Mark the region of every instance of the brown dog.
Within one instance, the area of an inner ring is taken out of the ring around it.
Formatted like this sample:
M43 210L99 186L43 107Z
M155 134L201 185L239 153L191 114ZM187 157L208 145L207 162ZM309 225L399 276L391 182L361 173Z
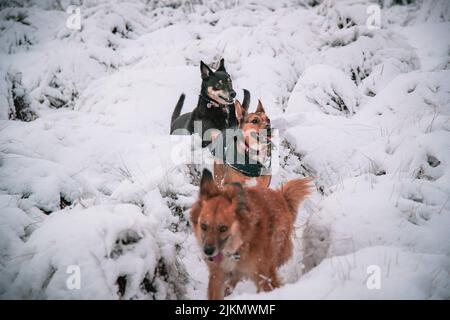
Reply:
M297 213L300 204L309 193L309 185L310 179L297 179L287 182L278 190L255 187L243 187L238 183L227 184L221 189L215 183L210 172L205 168L201 179L199 199L193 206L191 212L192 228L203 251L209 270L208 299L224 299L226 289L231 291L240 279L245 278L251 279L260 291L269 291L281 285L277 276L277 269L291 258L293 246L292 240L293 226Z
M227 183L236 182L246 185L265 187L269 186L271 179L270 168L266 168L264 165L270 164L271 150L271 129L270 120L266 114L260 100L255 113L248 113L241 105L239 101L235 101L235 112L242 138L237 140L232 147L235 152L242 155L242 159L245 159L244 164L236 162L232 163L224 163L216 160L214 163L214 179L216 183L220 187ZM252 165L248 159L253 159Z

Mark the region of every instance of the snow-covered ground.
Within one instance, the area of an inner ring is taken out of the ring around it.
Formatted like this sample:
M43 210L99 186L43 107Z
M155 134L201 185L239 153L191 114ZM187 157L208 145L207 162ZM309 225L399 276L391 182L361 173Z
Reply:
M314 176L317 191L302 207L296 224L295 251L292 260L279 271L286 285L272 292L258 294L250 281L239 283L231 299L377 299L381 298L450 299L450 4L447 0L385 1L247 0L81 1L81 31L67 27L69 1L9 0L0 3L0 298L43 299L205 299L208 272L188 224L190 207L197 197L199 171L203 165L189 166L183 161L190 153L189 139L169 137L169 119L180 93L186 92L185 112L195 106L200 86L199 61L214 63L223 57L240 100L243 87L251 90L253 110L259 97L280 134L279 167L272 180L272 188L293 177ZM374 11L373 5L380 6L381 28L367 27ZM195 154L211 161L208 151L195 150Z

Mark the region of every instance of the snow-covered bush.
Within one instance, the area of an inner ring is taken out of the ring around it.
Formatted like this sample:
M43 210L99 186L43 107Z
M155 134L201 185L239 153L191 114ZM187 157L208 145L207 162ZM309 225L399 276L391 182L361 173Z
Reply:
M78 183L59 165L48 160L31 158L11 153L1 155L0 175L1 175L0 189L7 191L9 194L18 195L35 203L37 207L48 213L61 209L71 204L81 196L81 191ZM37 175L41 179L34 179Z
M314 248L307 260L308 267L316 265L327 256L344 255L374 244L383 245L392 244L433 254L446 254L448 246L439 246L446 237L446 227L450 223L448 214L441 214L449 211L448 195L450 191L447 165L450 161L450 137L447 122L450 116L448 86L443 80L448 75L447 71L432 73L420 73L401 75L390 82L382 92L370 101L350 120L341 118L331 121L323 116L311 116L309 122L288 130L287 137L302 155L304 166L311 167L321 181L328 185L330 194L322 203L318 213L312 215L305 233L306 248ZM360 128L358 136L350 134L347 129L352 126ZM403 230L398 232L382 225L389 218L392 228ZM357 229L350 226L355 221L360 225ZM422 234L420 243L416 243L417 234ZM322 133L316 134L319 126ZM314 133L314 140L309 138Z
M419 65L417 56L410 45L399 35L386 29L387 24L385 21L379 28L369 29L367 25L368 15L367 11L368 5L351 1L345 1L338 4L333 1L325 1L317 8L318 18L314 25L320 33L318 41L322 48L321 53L313 58L314 63L326 64L340 69L350 76L357 86L363 85L365 95L374 96L384 84L393 79L396 75L417 69Z
M16 261L17 254L22 248L25 242L34 228L37 228L36 222L41 219L32 219L25 211L20 208L20 198L1 193L0 196L0 272L0 295L2 295L10 288L16 269L7 267L7 263L20 263Z
M36 119L37 115L33 109L33 102L30 97L29 94L22 84L22 73L12 70L2 75L4 78L0 80L0 93L1 91L0 100L1 102L0 119L6 119L19 120L28 122Z
M248 282L239 283L231 298L450 298L448 281L450 206L450 146L448 1L282 0L174 1L65 1L10 0L0 2L0 298L205 299L208 273L189 223L189 209L197 197L199 173L203 167L212 167L209 150L191 150L190 137L169 137L170 116L181 92L187 93L183 113L194 109L200 88L199 60L214 65L223 56L240 101L243 87L251 91L251 112L260 98L282 142L277 148L280 166L272 178L271 187L300 176L312 176L317 190L302 206L295 227L293 258L279 272L286 285L271 293L252 295L257 289ZM379 265L382 275L382 290L368 290L365 281L369 265ZM368 5L381 4L381 29L369 29L366 25ZM81 30L66 28L69 4L81 6ZM81 277L80 289L71 290L77 269ZM203 158L203 163L189 163L189 158Z
M33 27L27 19L28 17L28 11L25 9L17 9L13 8L8 10L2 10L0 13L0 29L2 33L0 45L0 50L9 54L15 53L21 50L29 50L30 48L36 41L33 36Z
M416 55L406 43L398 36L389 32L379 31L372 35L358 34L356 40L346 45L330 48L317 57L317 61L339 68L349 75L354 82L359 86L362 82L371 83L374 88L374 95L377 89L392 78L399 73L412 71L418 67L418 60ZM388 71L385 75L383 72L385 67L396 70L393 74ZM374 75L370 77L374 71L379 72ZM383 74L381 79L379 74Z
M119 298L130 299L147 298L154 299L183 298L183 283L176 267L169 264L175 262L168 252L159 247L160 240L155 232L154 221L145 217L139 207L124 204L111 206L95 206L85 209L78 205L70 211L63 211L53 214L40 229L34 232L21 251L22 267L18 270L18 274L14 281L14 289L5 297L24 298L58 299L67 298L115 299ZM80 285L71 291L69 285L71 265L79 268ZM167 279L166 283L160 279Z
M288 112L319 110L326 114L341 115L339 114L350 116L356 113L361 100L360 94L353 82L347 76L347 75L338 69L325 65L315 65L306 69L295 86L288 103Z

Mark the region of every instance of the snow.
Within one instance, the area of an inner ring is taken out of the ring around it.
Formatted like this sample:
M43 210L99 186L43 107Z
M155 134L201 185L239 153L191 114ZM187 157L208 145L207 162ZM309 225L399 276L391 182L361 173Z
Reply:
M46 299L206 299L208 272L188 222L190 205L196 200L200 170L213 164L208 150L191 149L191 137L172 137L168 135L170 116L180 93L187 93L183 111L193 110L200 88L199 62L215 63L223 56L240 101L243 87L251 91L253 111L259 98L279 135L279 164L271 182L272 187L297 176L313 176L317 191L303 205L295 225L293 258L279 271L285 285L269 293L258 293L250 280L238 284L230 299L450 299L450 94L449 47L450 7L448 1L417 0L408 5L397 5L385 0L381 9L381 29L370 29L366 26L368 2L360 0L325 1L313 6L311 1L112 1L88 0L81 8L82 30L66 28L68 1L27 1L19 8L15 1L0 4L0 298ZM371 265L380 268L380 289L368 289ZM71 266L80 267L80 289L68 289Z
M313 65L305 70L301 78L295 86L290 98L288 108L289 112L300 106L302 111L312 111L319 108L322 113L338 115L341 114L352 115L357 111L361 98L356 86L343 72L338 69L324 65Z
M247 299L256 299L260 300L271 299L444 299L448 297L448 289L449 281L448 274L440 270L445 270L450 262L448 257L436 255L411 253L397 248L378 246L373 246L348 255L327 258L322 263L309 273L303 276L301 281L293 284L288 284L281 288L269 293L253 294L243 294L238 298ZM382 271L381 289L360 289L369 281L367 270L374 265L380 266ZM432 264L436 269L429 269Z

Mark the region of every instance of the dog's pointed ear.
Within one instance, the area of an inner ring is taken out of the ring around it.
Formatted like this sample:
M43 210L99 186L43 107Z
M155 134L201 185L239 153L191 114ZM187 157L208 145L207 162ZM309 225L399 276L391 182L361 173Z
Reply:
M207 169L204 169L202 175L200 183L200 197L209 198L210 198L219 194L219 190L215 183L213 179L212 173Z
M258 104L257 107L256 112L261 112L265 113L265 111L262 104L260 100L258 100Z
M204 80L208 78L212 73L212 71L202 60L200 63L201 78Z
M232 182L227 185L227 187L222 190L222 195L223 195L228 198L228 200L232 202L235 206L236 214L241 215L245 215L247 214L247 210L246 199L245 191L241 183L237 182Z
M218 71L222 71L226 72L224 64L224 59L223 57L220 61L219 66L217 70Z
M241 120L246 114L246 110L242 107L241 103L237 100L235 100L235 112L236 118L239 124Z

